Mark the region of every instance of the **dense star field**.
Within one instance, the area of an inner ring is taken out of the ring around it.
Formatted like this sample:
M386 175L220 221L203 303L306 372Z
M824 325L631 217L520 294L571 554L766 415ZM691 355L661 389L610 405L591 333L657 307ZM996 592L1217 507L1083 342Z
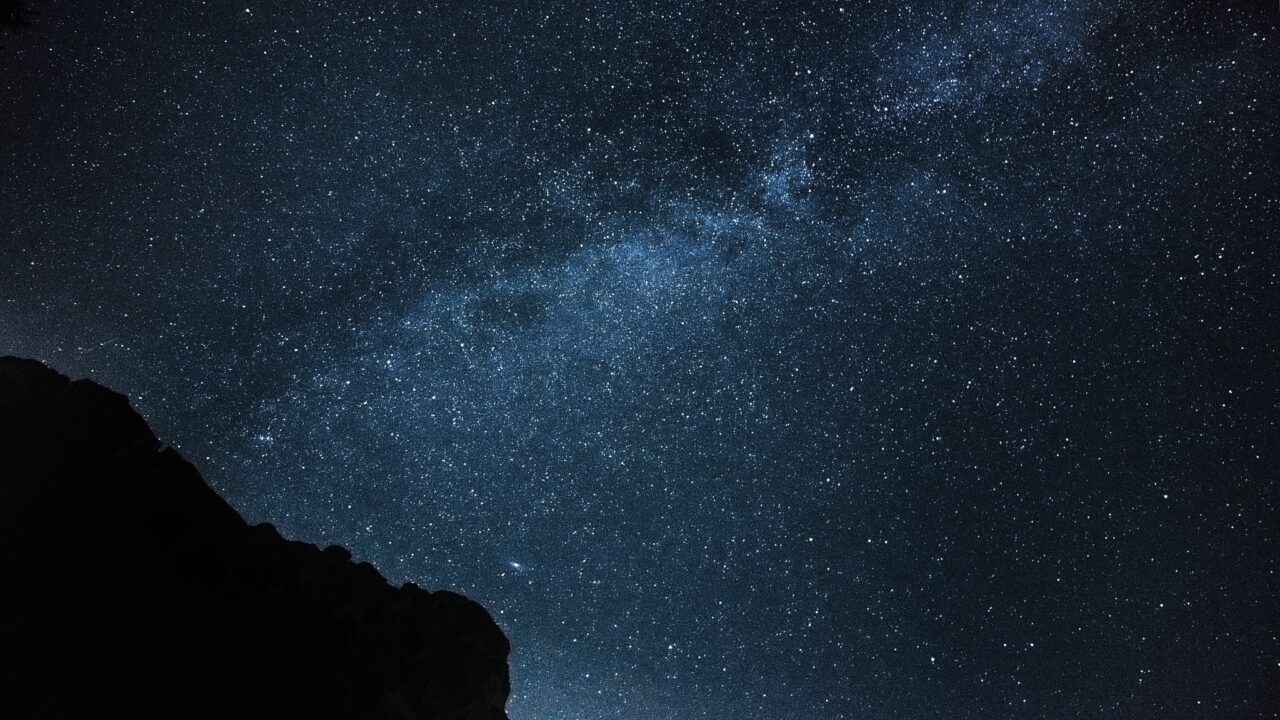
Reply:
M1275 3L1097 2L869 2L327 3L47 3L21 32L0 34L0 352L34 357L128 393L161 437L181 450L238 510L295 538L345 545L393 579L463 591L489 607L513 641L514 720L1274 717L1280 680L1280 455L1277 451L1280 61Z

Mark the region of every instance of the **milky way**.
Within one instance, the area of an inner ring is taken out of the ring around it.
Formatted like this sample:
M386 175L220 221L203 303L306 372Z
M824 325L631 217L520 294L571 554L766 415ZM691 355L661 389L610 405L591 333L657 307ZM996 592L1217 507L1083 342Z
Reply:
M1278 126L1276 6L1149 2L855 3L271 3L45 3L21 32L0 36L0 353L31 356L118 388L245 516L311 542L344 544L395 581L458 589L487 605L512 639L515 720L1269 717L1280 681L1277 412Z

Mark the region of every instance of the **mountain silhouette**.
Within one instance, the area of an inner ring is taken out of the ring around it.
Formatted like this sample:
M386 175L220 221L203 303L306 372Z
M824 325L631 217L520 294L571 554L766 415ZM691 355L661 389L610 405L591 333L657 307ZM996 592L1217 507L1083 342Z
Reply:
M390 718L421 720L506 720L508 641L483 607L456 593L390 586L370 564L353 562L348 550L285 540L270 524L249 525L206 484L192 465L159 442L125 397L87 380L72 381L38 362L3 356L0 371L0 716L15 718L161 717Z

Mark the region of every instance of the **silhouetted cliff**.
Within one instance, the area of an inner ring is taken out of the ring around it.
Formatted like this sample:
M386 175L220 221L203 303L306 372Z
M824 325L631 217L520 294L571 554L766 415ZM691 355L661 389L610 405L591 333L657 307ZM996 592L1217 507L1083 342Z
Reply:
M160 443L124 397L85 379L74 382L34 361L4 357L0 367L0 717L159 717L388 718L458 720L502 720L508 691L507 639L482 607L458 594L390 587L371 565L353 563L347 550L283 540L270 525L250 526L207 486L191 465Z

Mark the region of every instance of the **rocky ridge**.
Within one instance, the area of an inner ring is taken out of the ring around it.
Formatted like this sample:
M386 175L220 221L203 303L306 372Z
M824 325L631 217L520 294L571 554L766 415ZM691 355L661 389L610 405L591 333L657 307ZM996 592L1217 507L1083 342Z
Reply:
M348 550L286 540L269 524L249 525L204 482L194 467L158 440L125 397L87 380L72 381L35 361L0 357L0 605L0 708L26 710L7 717L77 717L101 716L156 717L395 718L407 720L506 720L509 642L483 607L456 593L390 586L372 565L353 562Z

